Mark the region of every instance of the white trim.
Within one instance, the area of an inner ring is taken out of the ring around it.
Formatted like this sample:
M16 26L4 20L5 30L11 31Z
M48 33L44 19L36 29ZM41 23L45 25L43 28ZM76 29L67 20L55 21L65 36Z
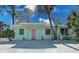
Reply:
M12 27L24 25L29 25L36 26L40 25L49 26L50 28L50 25L45 23L18 23L20 24L16 24L12 26ZM67 25L57 25L62 28L68 27L67 26ZM55 27L55 25L51 25L54 27Z

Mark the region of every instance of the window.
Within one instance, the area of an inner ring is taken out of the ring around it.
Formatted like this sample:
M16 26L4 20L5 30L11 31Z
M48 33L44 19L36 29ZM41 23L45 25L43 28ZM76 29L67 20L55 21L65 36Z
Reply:
M19 33L20 35L24 35L24 29L19 29Z
M68 28L61 28L61 30L60 30L62 35L68 35Z
M50 35L50 29L46 29L46 35Z
M65 35L68 35L68 28L65 28Z
M60 31L63 36L64 34L64 29L62 27Z

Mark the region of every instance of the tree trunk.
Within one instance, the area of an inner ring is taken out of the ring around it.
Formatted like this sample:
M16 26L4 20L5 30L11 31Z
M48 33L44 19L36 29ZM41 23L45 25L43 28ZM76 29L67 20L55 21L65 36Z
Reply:
M14 23L14 16L12 14L12 26Z
M48 15L49 23L50 23L50 27L52 38L53 40L54 37L54 33L55 35L54 30L52 24L51 17L51 13L49 11Z
M11 17L12 15L12 26L14 24L14 20L15 10L15 5L11 5L12 13Z

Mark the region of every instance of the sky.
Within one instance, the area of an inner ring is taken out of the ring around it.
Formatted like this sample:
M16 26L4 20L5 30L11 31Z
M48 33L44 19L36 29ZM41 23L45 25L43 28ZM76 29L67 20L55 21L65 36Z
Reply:
M58 16L60 17L61 22L64 25L67 23L67 18L69 16L70 13L70 11L77 10L78 8L77 8L78 6L75 6L75 5L57 5L55 6L55 10L54 11L52 11L52 20L53 22L56 23L54 22L54 18L56 18ZM47 21L48 17L47 17L47 14L44 13L39 13L33 16L32 16L31 21L32 23L38 23L40 18L42 19L46 19ZM2 14L0 14L0 21L3 21L5 23L9 25L11 25L11 16L8 14L7 13L4 13L3 15ZM23 6L20 6L20 9L23 9L24 7ZM29 7L29 6L28 7ZM32 7L32 6L31 6ZM33 6L34 7L34 6ZM32 8L31 9L32 9ZM33 9L34 10L34 9Z

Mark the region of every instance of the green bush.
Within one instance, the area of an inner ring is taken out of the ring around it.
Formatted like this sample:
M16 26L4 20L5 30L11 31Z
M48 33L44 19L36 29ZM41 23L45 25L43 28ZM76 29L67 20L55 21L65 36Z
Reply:
M8 38L10 42L11 40L12 42L12 40L15 36L14 30L10 29L11 28L7 28L2 32L1 36L4 38Z
M75 41L79 42L79 37L77 37L76 36Z
M75 30L76 34L75 39L75 41L79 42L79 26L77 26Z
M77 32L75 37L75 41L79 42L79 33Z

